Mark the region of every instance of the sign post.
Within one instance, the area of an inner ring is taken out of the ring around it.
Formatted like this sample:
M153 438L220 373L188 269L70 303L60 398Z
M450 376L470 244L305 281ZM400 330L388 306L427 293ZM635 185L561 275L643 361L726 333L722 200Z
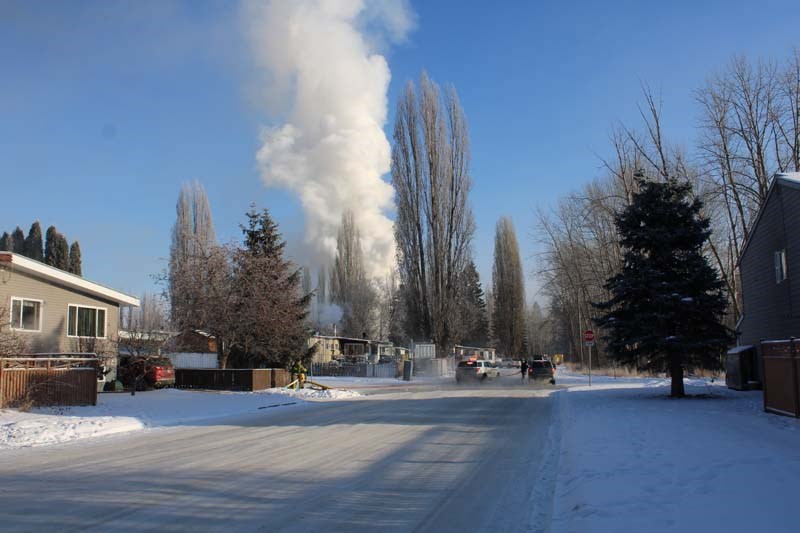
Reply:
M591 330L586 330L583 337L584 345L589 348L589 363L588 368L589 382L589 386L593 385L592 384L592 376L591 372L592 366L592 348L595 344L594 336L594 332Z

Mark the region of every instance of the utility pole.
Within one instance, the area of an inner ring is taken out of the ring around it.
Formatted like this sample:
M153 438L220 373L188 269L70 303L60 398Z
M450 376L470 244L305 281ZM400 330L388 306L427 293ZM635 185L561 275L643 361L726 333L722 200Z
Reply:
M594 332L591 330L585 330L583 337L583 345L588 346L589 358L588 372L589 380L589 386L593 385L592 384L592 372L591 374L592 366L592 347L594 346L595 342Z

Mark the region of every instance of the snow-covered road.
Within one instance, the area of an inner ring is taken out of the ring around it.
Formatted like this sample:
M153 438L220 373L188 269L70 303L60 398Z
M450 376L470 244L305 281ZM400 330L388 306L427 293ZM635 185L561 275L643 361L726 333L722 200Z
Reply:
M553 401L548 391L527 388L475 387L430 388L383 393L265 415L253 414L52 446L4 451L0 456L0 493L4 530L104 530L109 529L317 531L392 530L464 531L471 530L526 530L531 516L544 528L552 505L552 480L546 475Z

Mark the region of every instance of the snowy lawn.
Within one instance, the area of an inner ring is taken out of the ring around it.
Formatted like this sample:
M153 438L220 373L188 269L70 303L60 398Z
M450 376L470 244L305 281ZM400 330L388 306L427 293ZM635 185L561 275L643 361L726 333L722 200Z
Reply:
M25 412L9 409L0 409L0 449L44 445L158 427L171 426L229 416L251 413L265 413L305 404L309 401L337 400L361 396L357 392L345 390L302 390L272 389L252 393L185 391L174 389L138 392L134 397L127 393L99 394L97 406L45 408Z
M557 458L552 462L557 480L552 515L553 532L706 531L798 531L796 495L800 492L800 421L762 412L762 391L738 392L724 388L724 383L686 379L686 393L697 397L678 400L668 399L669 380L595 377L591 388L582 385L587 377L568 373L556 376L560 384L579 385L556 394Z

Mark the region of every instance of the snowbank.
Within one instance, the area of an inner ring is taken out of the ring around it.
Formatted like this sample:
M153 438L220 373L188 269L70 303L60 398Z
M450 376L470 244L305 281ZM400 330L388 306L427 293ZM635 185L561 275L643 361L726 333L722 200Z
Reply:
M686 379L686 392L697 397L678 400L668 398L669 380L593 377L593 387L579 386L561 391L555 397L560 433L556 449L558 471L552 513L552 532L673 531L797 531L795 495L800 491L800 421L762 413L760 391L736 392L724 388L724 383ZM580 384L586 376L567 374L557 376L559 383Z
M252 393L184 391L172 389L136 393L134 397L129 394L101 394L98 398L98 405L66 408L44 408L25 413L9 409L0 409L0 449L34 446L59 443L150 428L170 426L235 415L273 412L286 407L302 405L308 400L335 400L359 396L357 392L340 390L325 391L274 389Z
M306 400L335 400L350 399L362 396L359 392L341 389L329 389L323 390L306 388L297 390L287 389L270 389L264 392L279 394L296 398L300 398Z

